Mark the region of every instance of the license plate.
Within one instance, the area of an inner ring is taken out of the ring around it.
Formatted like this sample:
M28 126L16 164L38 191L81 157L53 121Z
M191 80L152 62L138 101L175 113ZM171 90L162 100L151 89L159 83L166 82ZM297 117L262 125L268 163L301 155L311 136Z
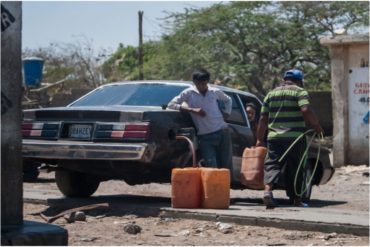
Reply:
M69 137L74 138L84 139L89 138L91 137L91 133L92 127L91 125L86 125L74 124L76 125L71 125L69 128Z

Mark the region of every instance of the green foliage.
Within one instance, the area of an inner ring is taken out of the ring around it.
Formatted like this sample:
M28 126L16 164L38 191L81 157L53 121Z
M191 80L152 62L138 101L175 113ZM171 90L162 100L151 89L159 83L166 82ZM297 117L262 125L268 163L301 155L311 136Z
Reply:
M215 82L253 92L262 97L269 90L280 82L283 72L288 69L295 68L303 69L305 76L305 85L310 90L330 90L330 63L328 49L319 44L320 37L334 34L335 29L342 28L351 31L356 31L369 25L369 7L367 2L243 2L239 1L222 4L215 4L208 8L198 10L194 9L188 9L183 13L172 13L167 17L165 27L169 32L157 42L148 42L144 44L144 79L162 79L189 80L194 69L203 67L210 71ZM104 73L109 80L138 79L137 49L133 47L125 47L121 46L116 52L113 57L104 64Z

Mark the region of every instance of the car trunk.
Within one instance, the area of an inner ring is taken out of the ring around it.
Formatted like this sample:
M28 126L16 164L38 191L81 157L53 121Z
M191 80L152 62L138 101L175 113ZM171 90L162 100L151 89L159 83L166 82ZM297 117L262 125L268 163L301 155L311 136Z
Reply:
M151 143L157 146L153 161L162 160L166 166L171 164L171 162L178 163L172 159L181 157L188 152L187 143L176 140L175 136L185 128L194 127L189 114L183 113L176 111L163 109L160 107L139 107L112 106L108 107L91 107L87 108L79 107L63 107L42 109L24 110L24 122L30 126L22 125L22 132L23 138L28 139L59 140L96 142L105 143ZM36 125L37 130L32 129ZM37 133L33 137L32 133ZM131 131L126 128L130 127Z

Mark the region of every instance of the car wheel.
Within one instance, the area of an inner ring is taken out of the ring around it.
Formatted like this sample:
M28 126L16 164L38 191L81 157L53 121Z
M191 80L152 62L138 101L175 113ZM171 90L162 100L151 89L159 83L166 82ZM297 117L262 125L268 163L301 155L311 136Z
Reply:
M96 191L100 184L100 180L94 176L89 174L74 171L58 170L55 173L55 178L58 189L67 197L87 197L91 195Z
M311 178L313 174L313 166L308 160L308 162L305 169L303 171L303 176L302 191L304 191L303 195L302 196L302 200L304 203L308 203L310 200L312 192L312 185L313 179L311 180ZM310 179L311 181L311 183L309 185Z
M23 166L23 181L27 182L31 182L37 180L38 177L40 172L39 172L38 168L40 165L39 163L35 163L28 161L24 161Z

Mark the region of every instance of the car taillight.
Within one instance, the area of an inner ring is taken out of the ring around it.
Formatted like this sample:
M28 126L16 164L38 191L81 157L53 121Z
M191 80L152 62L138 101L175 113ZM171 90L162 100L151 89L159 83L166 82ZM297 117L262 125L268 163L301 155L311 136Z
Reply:
M56 138L59 130L60 124L59 122L53 123L34 122L32 123L22 123L21 128L22 137L26 137L24 138L31 137L52 138Z
M138 123L97 123L97 129L95 135L96 139L125 139L140 140L144 140L148 138L150 131L150 122Z

